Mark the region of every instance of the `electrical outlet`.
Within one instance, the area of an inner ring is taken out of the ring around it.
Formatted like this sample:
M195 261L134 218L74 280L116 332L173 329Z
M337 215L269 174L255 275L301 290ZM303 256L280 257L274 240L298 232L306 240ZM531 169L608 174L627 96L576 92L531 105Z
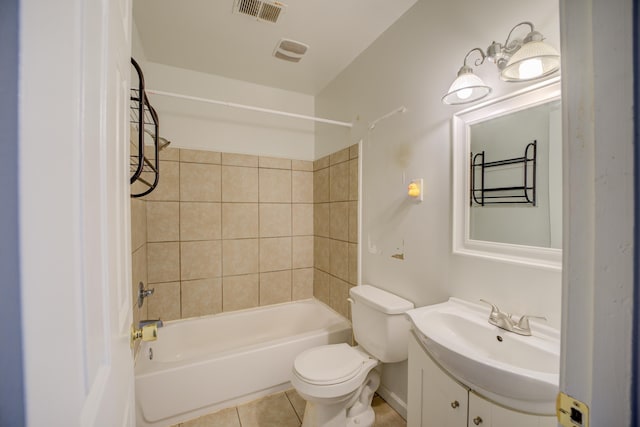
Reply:
M562 392L560 392L557 397L556 406L556 413L559 424L565 427L589 427L589 409L586 404Z

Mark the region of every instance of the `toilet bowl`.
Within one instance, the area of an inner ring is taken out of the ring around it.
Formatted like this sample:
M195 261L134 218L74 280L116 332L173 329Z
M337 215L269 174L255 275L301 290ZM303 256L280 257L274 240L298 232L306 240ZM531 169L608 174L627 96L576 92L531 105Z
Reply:
M380 375L377 369L379 362L361 349L344 343L313 348L299 354L294 363L292 382L297 391L307 402L303 423L304 427L322 426L326 427L354 425L363 426L372 425L374 417L366 411L370 408L373 395L379 384Z
M350 289L354 335L360 346L352 347L345 343L321 346L304 351L296 357L292 371L291 382L295 389L307 402L302 427L369 427L374 424L375 415L371 406L372 398L380 383L380 370L381 362L391 363L406 360L407 354L409 322L403 312L414 307L412 303L380 289L367 285L362 285Z

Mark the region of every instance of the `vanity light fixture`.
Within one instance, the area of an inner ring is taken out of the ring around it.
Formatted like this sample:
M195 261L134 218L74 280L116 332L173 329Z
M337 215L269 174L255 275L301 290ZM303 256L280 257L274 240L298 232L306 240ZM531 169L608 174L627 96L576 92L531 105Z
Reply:
M467 65L467 59L472 52L478 51L482 58L475 61L475 65L478 66L482 64L486 57L483 51L479 48L474 48L467 53L464 58L463 65L458 72L457 77L450 87L448 92L441 100L446 104L451 105L469 103L486 97L492 90L489 86L484 83L481 78L474 74L472 68Z
M483 98L491 92L491 88L482 82L480 78L473 74L473 70L467 64L467 58L472 52L478 51L482 57L474 62L476 67L484 63L485 59L495 63L500 71L500 77L503 81L512 82L522 82L537 79L550 75L560 68L560 55L555 48L544 42L544 38L540 32L536 31L532 23L525 21L514 26L509 33L506 42L502 44L494 41L487 49L486 54L479 48L475 48L468 52L465 58L463 66L459 71L457 77L442 100L446 104L452 105L470 103ZM530 27L529 33L522 39L511 40L512 32L521 25L526 25Z

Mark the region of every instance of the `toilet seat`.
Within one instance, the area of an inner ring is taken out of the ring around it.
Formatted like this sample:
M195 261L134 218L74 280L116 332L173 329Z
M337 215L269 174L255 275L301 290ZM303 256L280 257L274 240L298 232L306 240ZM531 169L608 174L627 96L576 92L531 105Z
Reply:
M300 379L310 384L317 385L327 385L338 384L349 380L356 376L362 369L366 362L370 359L354 349L346 343L328 345L312 348L298 355L294 362L294 371Z
M355 392L363 383L370 372L379 362L361 349L344 343L340 344L325 345L307 350L297 356L293 366L291 382L296 389L306 400L325 399L336 399L341 400L348 397L350 393Z

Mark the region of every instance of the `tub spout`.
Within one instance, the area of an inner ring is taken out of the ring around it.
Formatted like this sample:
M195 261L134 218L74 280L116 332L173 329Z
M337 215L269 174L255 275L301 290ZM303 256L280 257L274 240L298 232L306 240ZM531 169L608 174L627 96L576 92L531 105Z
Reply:
M163 321L160 319L148 319L146 320L140 320L139 324L139 328L142 328L147 325L154 324L159 328L163 327Z

